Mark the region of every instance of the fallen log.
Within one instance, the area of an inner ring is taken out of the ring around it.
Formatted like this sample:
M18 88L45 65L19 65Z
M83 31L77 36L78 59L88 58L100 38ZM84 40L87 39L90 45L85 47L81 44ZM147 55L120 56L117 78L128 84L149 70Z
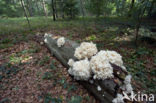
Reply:
M112 65L114 74L114 78L113 79L99 80L94 80L94 83L92 83L88 81L83 81L79 80L78 82L82 85L98 100L102 103L112 103L113 97L114 99L116 95L120 90L119 86L123 85L123 82L125 77L128 73L127 72L122 70L123 69L114 64L110 64ZM51 52L51 54L57 58L66 68L69 68L69 65L67 64L69 59L71 59L71 58L76 61L77 60L74 56L75 48L76 48L80 45L79 44L73 41L66 39L64 40L66 41L64 45L65 46L59 47L57 45L57 39L58 37L51 34L52 35L45 36L45 41L47 46ZM102 90L100 91L97 90L97 87L100 86ZM93 80L93 78L89 79L92 80Z

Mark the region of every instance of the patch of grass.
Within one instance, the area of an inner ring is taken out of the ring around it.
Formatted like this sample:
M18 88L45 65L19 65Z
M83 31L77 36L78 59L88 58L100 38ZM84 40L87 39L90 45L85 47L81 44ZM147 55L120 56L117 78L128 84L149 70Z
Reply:
M15 55L11 55L10 58L10 63L17 64L21 63L22 57L16 57Z
M26 49L18 53L18 55L28 54L35 53L38 51L38 50L34 48L35 49Z

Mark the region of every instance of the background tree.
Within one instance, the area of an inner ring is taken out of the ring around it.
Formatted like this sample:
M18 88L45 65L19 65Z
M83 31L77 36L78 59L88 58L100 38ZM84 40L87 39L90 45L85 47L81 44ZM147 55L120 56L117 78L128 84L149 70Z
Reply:
M51 0L51 4L53 16L53 20L55 21L56 19L56 15L55 12L56 14L55 9L55 5L54 7L55 3L54 5L54 0Z
M24 13L28 23L29 28L31 29L30 22L28 18L28 16L26 12L26 7L25 9L24 1L23 0L19 0L21 1L21 5L23 9Z
M73 0L66 0L64 3L65 7L64 5L64 11L67 16L70 16L70 18L74 18L78 13L79 11L77 5L77 1Z

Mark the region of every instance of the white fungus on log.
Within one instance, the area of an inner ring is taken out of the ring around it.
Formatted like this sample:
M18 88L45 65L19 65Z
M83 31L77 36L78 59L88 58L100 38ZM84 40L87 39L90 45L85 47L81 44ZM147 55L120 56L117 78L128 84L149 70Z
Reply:
M133 91L132 85L131 84L131 80L132 76L130 75L128 75L125 77L124 84L121 88L125 93L132 93Z
M44 42L47 43L48 43L47 37L51 37L53 35L46 33L45 32L44 39L45 37Z
M90 42L82 42L79 47L76 48L74 56L78 59L81 60L79 59L90 58L97 53L98 50L97 49L96 44L91 43L93 42L88 43Z
M112 100L112 103L124 103L123 99L123 95L121 94L117 94L117 97Z
M127 84L131 83L131 80L132 76L131 75L127 75L125 78L124 83Z
M89 81L92 85L94 82L93 80L89 80Z
M94 72L94 77L92 78L97 79L102 79L103 80L107 78L112 78L113 76L113 69L108 60L106 56L105 56L103 51L100 51L100 52L96 54L96 55L91 58L90 64L93 74Z
M68 64L71 68L72 67L74 63L74 60L73 59L69 59Z
M100 91L102 90L100 86L97 86L97 90Z
M71 68L70 67L68 71L69 73L69 74L73 75L76 80L88 80L90 78L91 74L90 64L87 58L86 59L74 62L73 66Z
M108 61L121 67L122 66L123 66L122 56L118 53L115 51L102 51L102 54L106 56L105 57L109 60Z
M57 46L59 47L63 46L65 42L65 38L64 37L60 37L57 41Z

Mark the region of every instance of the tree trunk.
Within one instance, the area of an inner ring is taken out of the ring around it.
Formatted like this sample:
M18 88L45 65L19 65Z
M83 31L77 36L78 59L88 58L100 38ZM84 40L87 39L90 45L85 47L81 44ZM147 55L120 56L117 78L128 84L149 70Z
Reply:
M147 7L146 6L142 9L144 10L139 12L141 13L138 14L138 17L136 27L136 36L135 41L136 49L138 46L138 41L139 31L143 17Z
M64 18L64 0L61 0L61 14L63 20Z
M29 29L31 29L30 23L27 15L25 6L24 5L24 1L23 0L19 0L21 1L21 5L23 9L24 13L28 23Z
M33 15L33 10L32 5L32 1L28 0L27 0L26 4L27 2L27 6L26 6L30 16L32 17Z
M117 93L117 92L121 90L119 87L123 84L123 81L125 77L127 74L127 72L122 70L121 68L113 64L111 64L114 70L114 75L115 77L111 79L99 80L94 80L94 83L92 84L88 81L82 81L80 80L76 82L78 82L86 88L90 93L94 95L96 99L100 101L102 103L112 103L113 97L114 99ZM75 42L67 39L64 40L66 41L63 47L59 48L57 45L57 41L55 36L51 34L50 36L45 36L46 42L47 40L46 44L49 49L50 50L52 55L56 57L66 68L69 68L68 63L67 65L68 60L72 58L72 59L76 60L76 58L74 56L75 48L79 46L80 45ZM100 91L97 90L97 86L99 86L103 89ZM92 80L93 80L93 78L89 79Z
M38 15L40 14L40 10L38 4L38 0L35 1L36 4Z
M128 13L128 17L131 17L132 15L132 10L134 6L135 0L132 0L131 3L130 8Z
M55 0L54 5L55 10L55 14L56 18L58 18L57 9L57 1Z
M55 8L54 4L54 0L51 0L51 3L53 15L53 20L56 21Z
M150 7L148 12L148 16L150 16L151 18L151 14L153 9L156 2L156 0L153 0Z
M85 16L83 4L82 0L80 0L80 4L81 10L83 17Z
M47 13L46 5L45 4L45 0L42 0L42 3L44 11L45 16L47 17L48 14Z

